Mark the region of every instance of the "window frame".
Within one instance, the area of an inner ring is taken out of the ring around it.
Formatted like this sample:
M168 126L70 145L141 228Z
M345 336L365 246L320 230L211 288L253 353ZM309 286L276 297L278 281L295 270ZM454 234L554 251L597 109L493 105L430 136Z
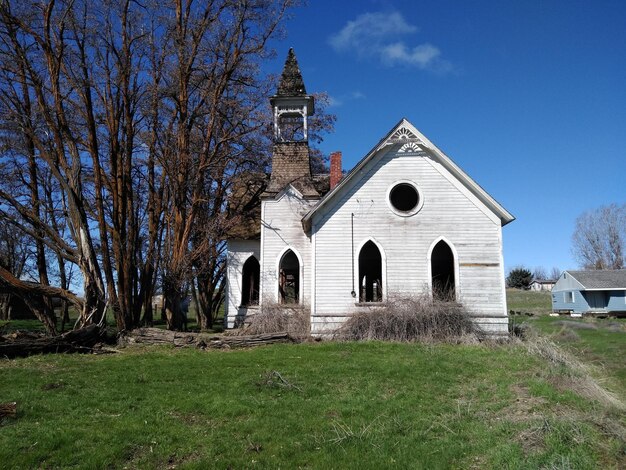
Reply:
M424 203L424 198L423 193L420 187L413 181L405 179L395 181L387 188L386 195L386 201L388 206L393 213L401 217L409 217L413 216L419 212L422 208ZM402 211L396 208L393 204L391 200L391 192L398 186L403 184L411 186L416 191L418 199L417 205L409 211Z

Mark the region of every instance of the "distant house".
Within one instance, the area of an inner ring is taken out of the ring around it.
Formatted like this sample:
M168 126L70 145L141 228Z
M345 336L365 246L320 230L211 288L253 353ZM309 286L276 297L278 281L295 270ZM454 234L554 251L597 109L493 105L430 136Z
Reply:
M530 290L535 291L551 291L553 288L556 282L556 280L533 280L531 284L530 285Z
M605 313L626 314L626 270L594 270L590 271L564 271L552 289L552 307L554 312L567 312L580 314Z

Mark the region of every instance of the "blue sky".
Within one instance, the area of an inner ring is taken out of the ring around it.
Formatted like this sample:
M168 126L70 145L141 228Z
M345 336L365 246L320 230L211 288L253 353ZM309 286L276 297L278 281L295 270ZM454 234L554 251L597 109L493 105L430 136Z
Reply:
M503 228L505 269L518 265L569 268L577 267L571 252L571 237L578 214L602 205L626 201L626 1L448 1L426 2L404 1L343 1L311 0L307 7L297 9L286 24L287 38L273 45L279 54L268 66L279 74L289 47L294 47L308 92L326 91L334 102L329 111L338 116L334 134L327 136L321 147L326 153L342 150L345 170L353 167L403 116L409 120L518 219Z

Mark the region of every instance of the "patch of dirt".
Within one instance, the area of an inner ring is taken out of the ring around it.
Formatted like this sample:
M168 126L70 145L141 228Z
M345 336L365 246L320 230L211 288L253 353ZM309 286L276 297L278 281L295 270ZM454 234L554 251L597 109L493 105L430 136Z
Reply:
M206 428L212 428L216 426L212 419L204 415L199 415L191 413L182 413L173 411L169 413L172 417L181 422L188 425L194 426L198 426L200 425Z
M544 414L538 410L547 403L547 400L541 397L535 397L530 394L528 387L521 384L514 384L509 388L515 397L515 402L511 405L503 409L500 413L500 418L516 423L529 421L534 419L543 418Z
M52 382L54 383L48 383L43 385L41 388L44 391L48 391L56 389L63 388L65 384L61 383L56 383Z
M166 463L161 465L160 468L165 468L171 470L178 468L180 466L184 466L189 463L197 459L197 455L193 453L183 456L174 455L170 455Z
M545 419L542 423L522 430L515 438L515 441L521 445L524 455L528 455L540 452L545 449L545 435L549 432L549 428Z

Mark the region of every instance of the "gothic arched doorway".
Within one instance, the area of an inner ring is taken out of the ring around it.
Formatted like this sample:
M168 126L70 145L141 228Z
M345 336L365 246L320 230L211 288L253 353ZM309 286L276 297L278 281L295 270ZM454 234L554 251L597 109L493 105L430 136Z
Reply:
M289 250L282 256L279 267L279 299L280 303L293 304L299 303L300 275L300 265L297 255L291 250Z
M370 240L364 244L360 251L358 260L359 264L359 302L379 302L383 300L382 283L382 257L379 249L374 242Z
M244 264L242 272L242 293L241 306L259 305L259 292L260 266L258 261L255 256L250 256Z
M431 255L432 294L433 298L446 301L455 301L455 266L454 255L451 248L444 240L440 240L433 249Z

